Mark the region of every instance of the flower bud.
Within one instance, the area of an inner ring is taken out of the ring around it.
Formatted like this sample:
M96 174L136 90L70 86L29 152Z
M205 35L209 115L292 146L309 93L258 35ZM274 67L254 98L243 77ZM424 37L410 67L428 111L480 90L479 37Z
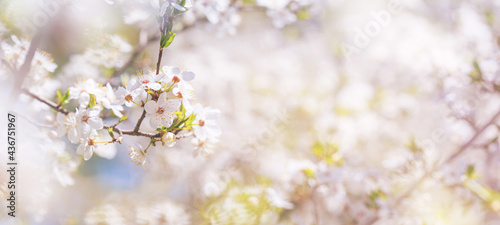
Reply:
M167 146L168 147L172 147L174 146L176 142L175 141L175 134L174 134L170 132L166 133L162 135L162 140L163 144Z

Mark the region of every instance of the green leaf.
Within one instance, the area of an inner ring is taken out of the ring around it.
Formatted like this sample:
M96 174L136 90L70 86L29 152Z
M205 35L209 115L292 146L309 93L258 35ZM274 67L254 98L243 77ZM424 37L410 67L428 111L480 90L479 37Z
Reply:
M60 103L62 104L63 100L63 97L60 91L61 90L57 90L57 95Z
M160 43L162 49L163 48L167 48L173 41L176 34L177 33L173 33L169 32L168 34L164 36L162 35Z
M126 115L125 115L121 118L119 119L119 123L120 123L127 119L128 118L128 114Z
M477 174L475 172L475 168L473 164L469 164L471 165L468 165L466 173L467 178L472 179L473 179L477 178Z
M108 130L109 135L113 138L114 138L113 128L111 127L109 127Z
M186 127L191 127L194 120L195 120L196 116L196 114L192 113L194 114L192 114L186 119L185 124Z
M69 89L68 89L63 97L63 102L65 102L69 99L70 93Z
M91 94L90 95L89 107L93 107L97 105L96 100L96 99L95 95Z

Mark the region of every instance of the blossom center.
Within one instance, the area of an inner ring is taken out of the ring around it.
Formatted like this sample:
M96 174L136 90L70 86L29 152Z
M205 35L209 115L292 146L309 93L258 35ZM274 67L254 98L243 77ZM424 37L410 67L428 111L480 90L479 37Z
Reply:
M148 80L145 80L141 83L146 84L147 84L151 81Z
M85 123L88 123L89 117L88 115L83 115L81 121Z
M162 107L158 107L157 114L163 114L165 111L166 110Z
M204 126L205 125L205 121L203 120L199 120L199 126Z
M183 98L183 96L181 92L178 92L177 95L177 97L182 98Z
M89 139L88 144L89 145L95 145L95 140L93 139Z
M129 94L125 96L125 100L128 102L130 102L134 99L133 98L131 94Z
M173 84L174 83L176 83L180 82L180 78L176 76L175 75L172 79Z

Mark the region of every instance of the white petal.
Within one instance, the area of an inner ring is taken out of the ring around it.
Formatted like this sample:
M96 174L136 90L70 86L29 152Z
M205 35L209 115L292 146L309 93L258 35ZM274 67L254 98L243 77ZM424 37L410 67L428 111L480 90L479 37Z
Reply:
M124 115L120 112L123 110L123 107L119 106L114 106L111 108L113 112L118 118L122 118L123 116Z
M74 87L70 87L72 88L69 88L69 99L77 99L79 97L80 93L80 89Z
M192 72L182 72L182 79L185 81L190 81L194 79L195 78L195 74Z
M82 139L80 140L81 142L76 151L77 154L82 155L84 153L86 146L87 145L86 140Z
M82 123L78 124L79 137L80 136L86 136L91 132L91 128L89 124L85 123Z
M161 89L161 84L155 82L155 83L148 84L148 87L156 91L160 89Z
M160 115L161 124L166 127L170 127L173 121L173 117L169 115Z
M92 157L94 149L95 149L95 146L89 146L85 149L84 156L84 160L86 160L86 161L90 159Z
M103 122L100 118L96 117L92 117L88 119L90 120L88 121L91 128L98 130L103 128Z
M70 128L68 131L68 137L71 142L71 143L75 144L79 142L80 140L80 139L78 135L77 130L73 128Z
M171 112L175 112L179 110L180 106L180 101L176 99L169 99L166 106L166 110Z
M84 106L88 105L90 101L90 97L89 93L85 92L84 92L80 94L79 98L79 102L80 106Z
M160 10L159 15L162 16L165 14L166 10L169 5L169 1L165 1L167 2L164 2L161 6Z
M124 98L127 94L127 89L124 88L120 86L115 92L115 95L119 98Z
M127 90L130 91L137 89L139 87L139 83L134 79L131 79L128 83L126 87Z
M178 75L182 72L181 71L178 67L173 67L172 69L172 73L176 75Z
M167 93L165 92L161 94L158 99L158 105L159 107L163 107L167 106L168 102L167 101Z
M154 114L154 115L150 117L150 122L149 120L151 128L155 129L158 128L159 124L161 123L161 119L159 115L158 114Z
M182 12L186 11L186 9L178 4L176 3L172 3L172 6L176 9Z
M96 106L93 107L88 110L88 113L89 117L95 117L99 115L101 110L100 107Z
M212 137L216 137L220 135L221 134L221 130L218 126L214 121L207 121L205 124L205 128L208 135L208 136Z
M205 141L207 137L206 134L206 130L202 127L196 126L194 130L194 133L196 137L197 138L202 141Z
M145 104L144 108L148 114L156 114L156 113L158 110L158 104L154 101L151 100L149 101Z

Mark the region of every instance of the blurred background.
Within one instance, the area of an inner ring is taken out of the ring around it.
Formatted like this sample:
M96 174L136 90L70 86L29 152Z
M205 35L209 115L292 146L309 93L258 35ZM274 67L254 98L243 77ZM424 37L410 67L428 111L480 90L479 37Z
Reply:
M499 66L500 2L485 0L378 0L374 1L320 0L192 0L190 10L177 17L174 28L175 40L163 53L162 65L177 66L197 74L191 83L196 93L196 102L219 109L222 113L218 121L223 133L211 156L193 158L190 140L178 140L174 148L156 147L151 150L146 164L140 167L130 159L126 145L143 142L142 138L127 138L123 144L101 145L92 160L84 161L66 137L54 137L51 126L55 120L55 113L47 106L24 94L13 100L10 93L16 90L15 78L4 62L0 68L3 116L8 109L18 114L18 216L14 219L7 217L7 207L0 207L1 217L5 224L285 224L311 225L352 224L490 224L500 224L500 143L498 139L500 124L500 70ZM149 0L128 1L124 0L0 0L1 59L20 67L31 41L38 39L39 61L33 65L23 87L48 99L57 99L56 90L66 90L81 79L91 79L115 87L137 76L137 70L155 69L159 47L158 2ZM0 199L8 199L7 173L1 172ZM142 110L129 110L129 121L119 126L133 127ZM6 171L7 154L2 149L0 169Z

